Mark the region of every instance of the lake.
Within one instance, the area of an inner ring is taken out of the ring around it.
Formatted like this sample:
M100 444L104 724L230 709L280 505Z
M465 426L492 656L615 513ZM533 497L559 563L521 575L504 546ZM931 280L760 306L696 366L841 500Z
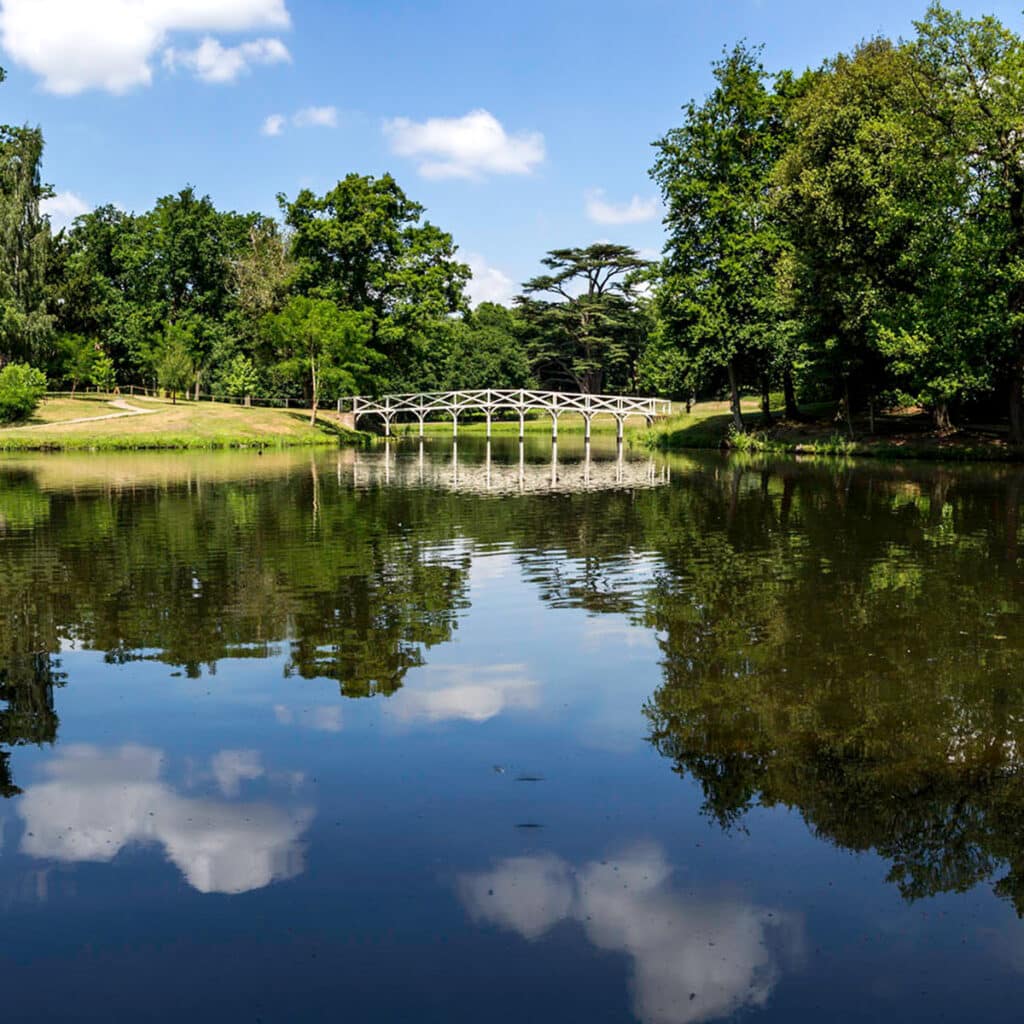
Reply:
M21 457L0 461L0 955L8 1020L560 1022L1018 1021L1024 985L1024 572L1021 512L1024 468L752 460L711 454L659 459L576 438L493 441L464 437L369 451Z

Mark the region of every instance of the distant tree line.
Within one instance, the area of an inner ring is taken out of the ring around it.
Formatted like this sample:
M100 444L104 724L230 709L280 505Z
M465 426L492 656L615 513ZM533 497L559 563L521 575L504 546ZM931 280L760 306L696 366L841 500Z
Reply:
M552 250L511 306L468 303L470 273L450 235L431 223L391 176L347 175L325 194L278 195L279 217L222 211L191 187L161 198L143 214L102 205L55 234L39 206L52 192L41 180L42 134L29 127L0 127L0 364L31 364L62 388L146 384L177 395L263 396L294 399L312 407L352 392L536 386L587 392L634 391L676 397L729 395L736 429L743 430L739 395L759 393L766 421L780 392L787 417L798 420L806 402L832 402L845 422L896 406L923 406L941 429L962 418L1008 421L1012 440L1024 443L1024 40L993 18L970 19L934 4L906 42L875 38L804 73L766 71L758 49L739 44L714 64L714 89L683 108L682 123L657 140L652 176L663 194L666 236L662 260L650 264L629 246L606 243ZM0 397L0 415L11 418L24 401ZM38 389L22 372L10 387Z
M545 263L551 273L529 282L516 309L486 302L471 311L466 292L470 268L459 260L452 236L431 223L391 176L347 175L323 196L304 189L295 197L278 194L279 218L222 210L191 186L158 199L151 210L133 214L109 204L78 217L68 229L53 232L39 204L54 193L41 182L42 135L36 128L3 128L0 139L0 420L16 419L30 411L46 383L68 389L137 385L161 388L175 400L207 393L227 397L291 398L311 408L349 394L401 390L544 386L575 389L633 388L646 329L636 290L636 274L646 266L633 249L609 244L552 252Z

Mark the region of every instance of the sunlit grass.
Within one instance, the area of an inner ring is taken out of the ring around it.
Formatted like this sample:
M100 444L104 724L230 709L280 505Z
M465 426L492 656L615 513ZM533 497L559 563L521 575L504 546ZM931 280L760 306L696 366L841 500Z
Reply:
M103 398L47 398L30 422L0 429L0 450L66 450L195 449L241 447L279 447L297 445L325 445L363 441L367 436L342 427L330 411L321 414L315 427L309 424L309 410L262 408L204 402L200 403L126 396L122 399L135 408L148 410L146 415L121 416L89 422L67 422L79 418L123 413Z

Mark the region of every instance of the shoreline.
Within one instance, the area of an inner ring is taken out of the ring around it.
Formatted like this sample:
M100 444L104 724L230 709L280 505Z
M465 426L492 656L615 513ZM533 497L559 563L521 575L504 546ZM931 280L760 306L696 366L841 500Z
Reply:
M761 425L759 415L751 411L744 414L746 433L737 435L732 432L730 415L719 408L677 416L647 428L627 432L631 442L664 453L696 450L754 454L875 459L888 461L911 460L954 463L973 462L1024 463L1024 445L1012 445L994 430L963 428L941 432L929 428L920 413L882 415L874 422L883 429L869 432L867 423L853 421L860 434L853 438L838 431L832 417L814 416L798 422L786 421L779 413L774 424L767 427Z

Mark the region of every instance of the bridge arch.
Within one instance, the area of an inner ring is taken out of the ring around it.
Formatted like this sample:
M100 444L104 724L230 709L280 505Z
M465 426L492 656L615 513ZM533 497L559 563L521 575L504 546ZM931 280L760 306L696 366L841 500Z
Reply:
M484 413L486 420L486 436L491 437L492 417L497 412L516 412L519 417L519 437L525 434L525 417L528 412L546 412L552 417L552 437L557 438L559 417L566 413L577 413L584 418L586 439L590 439L593 416L600 414L610 414L616 418L618 439L622 440L626 418L632 415L641 415L650 424L654 418L671 413L671 403L663 399L631 396L599 395L524 389L484 389L478 390L392 394L374 398L358 396L351 399L351 409L355 423L363 416L379 416L384 424L385 436L391 436L391 425L400 414L415 417L422 437L426 420L433 415L451 415L453 426L453 436L457 436L459 416L465 412Z

